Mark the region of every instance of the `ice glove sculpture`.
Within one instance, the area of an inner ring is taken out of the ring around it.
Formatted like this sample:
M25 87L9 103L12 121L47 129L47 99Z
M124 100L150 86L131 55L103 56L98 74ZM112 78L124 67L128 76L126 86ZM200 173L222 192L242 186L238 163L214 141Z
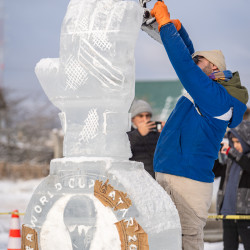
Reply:
M129 144L125 133L128 129L129 123L128 111L134 96L134 48L142 17L142 12L135 2L108 0L90 1L84 0L71 0L69 7L62 25L60 55L60 59L44 59L39 62L36 68L36 73L49 99L62 111L60 115L65 132L64 151L64 156L103 156L127 159L130 155Z
M42 59L36 66L36 74L44 90L53 104L61 110L60 117L65 136L64 141L64 158L51 161L50 174L38 187L34 193L27 209L24 221L26 227L35 230L23 236L23 247L30 250L33 246L36 238L39 250L80 250L118 250L122 249L137 250L149 249L154 250L176 250L181 249L181 233L178 213L170 198L165 192L151 177L144 169L142 163L128 161L131 154L130 147L126 132L130 130L130 118L128 111L134 96L135 73L134 56L134 50L135 44L142 20L143 10L138 4L132 1L110 0L71 0L62 25L60 45L60 58L52 59Z

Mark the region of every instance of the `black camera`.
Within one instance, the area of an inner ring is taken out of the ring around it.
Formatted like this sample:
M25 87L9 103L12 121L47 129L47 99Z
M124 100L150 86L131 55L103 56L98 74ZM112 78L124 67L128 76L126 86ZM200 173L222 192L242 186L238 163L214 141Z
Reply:
M158 121L155 121L155 128L152 129L152 131L156 132L160 132L162 129L162 122Z

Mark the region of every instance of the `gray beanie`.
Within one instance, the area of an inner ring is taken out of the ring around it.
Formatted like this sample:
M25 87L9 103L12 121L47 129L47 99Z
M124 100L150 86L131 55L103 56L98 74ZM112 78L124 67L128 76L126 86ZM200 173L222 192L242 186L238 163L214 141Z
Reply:
M226 65L224 56L221 50L212 50L208 51L199 51L195 52L192 56L192 58L198 55L201 56L202 56L212 63L213 64L221 71L227 70L226 69Z
M152 116L152 109L150 105L150 104L143 100L134 100L132 104L130 109L131 117L133 118L137 115L141 113L146 112L150 113Z

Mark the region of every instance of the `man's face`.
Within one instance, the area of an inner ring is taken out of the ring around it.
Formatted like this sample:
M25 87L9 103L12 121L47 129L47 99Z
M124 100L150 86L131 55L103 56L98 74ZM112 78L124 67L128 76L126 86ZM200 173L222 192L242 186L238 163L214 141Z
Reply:
M200 58L197 64L206 75L209 75L213 73L216 68L217 70L217 67L215 66L205 58Z
M243 153L243 149L241 144L239 140L236 138L232 138L232 139L234 146L234 147L238 152Z
M143 112L137 115L133 118L132 119L133 124L137 127L139 126L137 125L141 123L145 122L143 123L150 121L151 117L151 114L147 112Z

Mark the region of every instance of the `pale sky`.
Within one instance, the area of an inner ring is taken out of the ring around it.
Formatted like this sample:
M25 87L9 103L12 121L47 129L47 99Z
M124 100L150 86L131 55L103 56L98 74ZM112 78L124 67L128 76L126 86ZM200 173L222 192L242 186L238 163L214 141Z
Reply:
M5 10L5 85L17 89L22 93L38 93L44 95L39 83L34 73L35 64L42 58L59 56L59 48L60 28L69 0L4 0ZM195 50L200 50L221 49L225 56L228 70L239 71L242 82L250 91L250 17L249 13L250 5L250 0L212 0L208 1L194 0L178 0L180 1L170 0L166 2L172 18L179 18L188 32L194 44ZM136 66L136 80L160 80L176 79L177 77L170 63L163 47L146 34L140 31L135 52ZM156 2L152 0L149 7Z

